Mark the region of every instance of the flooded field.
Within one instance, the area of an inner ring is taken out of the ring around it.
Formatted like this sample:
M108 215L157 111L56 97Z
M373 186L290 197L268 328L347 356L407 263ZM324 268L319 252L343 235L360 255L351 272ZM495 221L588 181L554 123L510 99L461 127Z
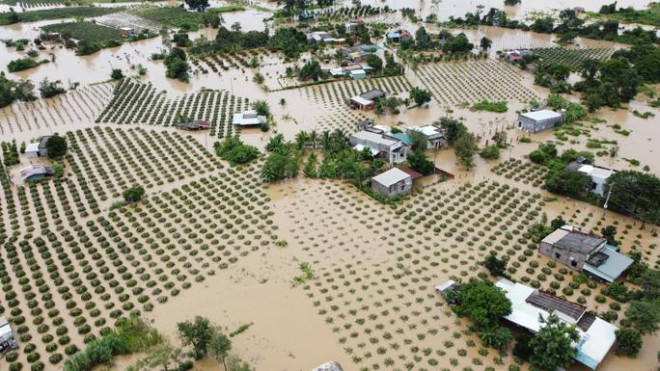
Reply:
M526 232L531 224L561 216L570 224L595 234L609 224L617 226L622 252L641 251L643 261L657 270L660 260L656 228L593 205L550 194L541 188L547 169L525 159L541 142L554 141L560 152L568 148L598 152L595 164L618 170L637 170L660 175L657 138L660 109L649 106L649 96L642 94L620 109L602 108L572 127L530 135L515 129L519 111L548 97L549 89L534 85L534 75L498 58L497 50L557 47L557 36L492 27L449 30L455 34L463 31L476 46L484 36L492 40L492 48L480 57L405 65L403 75L303 85L285 74L318 57L323 68L334 68L338 48L329 46L317 54L306 53L290 60L264 47L190 57L190 82L167 78L164 62L151 57L166 50L161 36L104 49L84 57L58 43L45 43L37 58L51 61L21 72L9 72L8 62L25 57L44 27L65 19L0 26L0 39L29 39L23 51L0 43L0 71L12 80L27 79L38 87L42 79L59 80L67 92L52 98L13 103L0 109L0 141L22 143L57 133L67 139L69 146L62 179L31 184L21 181L21 168L51 161L20 154L17 164L0 167L3 190L0 197L0 279L3 283L0 316L22 318L20 348L13 359L26 369L40 361L47 370L63 369L61 360L108 330L117 318L138 312L173 343L177 343L176 324L200 314L230 333L247 325L246 330L232 338L232 352L261 371L305 371L332 359L348 370L512 370L519 366L509 349L501 352L483 346L467 318L459 318L433 288L452 277L466 280L486 271L479 263L490 253L508 257L510 277L580 302L596 314L607 313L618 326L627 307L600 293L607 285L591 280L572 286L576 273L541 256ZM436 123L442 117L460 118L482 147L491 144L495 132L506 132L508 146L497 161L475 157L475 168L466 171L451 149L425 152L437 167L456 176L444 182L433 176L417 181L414 194L394 206L378 202L347 182L301 177L268 185L259 178L265 155L248 165L232 166L215 155L214 143L234 135L263 152L269 140L278 133L293 141L300 132L356 132L359 120L402 129ZM436 13L439 20L502 5L502 0L362 0L362 5L414 8L423 17ZM354 110L346 104L351 97L372 89L383 89L390 96L406 99L414 86L430 91L433 99L424 107L401 105L395 113ZM237 22L243 31L276 30L271 18L276 7L273 2L249 1L244 11L221 13L227 28ZM657 370L660 336L648 335L637 359L622 358L611 351L598 370ZM521 5L505 8L509 17L521 20L535 13L579 6L597 12L603 1L523 1ZM232 117L262 99L269 105L274 120L269 132L233 126ZM627 45L578 37L574 48L588 48L603 59ZM418 28L396 12L364 18L367 23L387 22L413 33ZM138 184L144 187L148 198L138 204L122 206L123 189ZM185 132L175 127L184 119L209 121L210 131ZM506 102L508 110L500 113L473 110L471 106L485 100ZM206 28L188 33L190 40L215 40L218 29ZM224 370L222 364L206 358L194 365L200 371ZM119 357L112 369L127 370L141 355ZM303 262L313 270L313 279L298 280ZM381 36L371 40L385 51L397 55ZM113 69L121 69L126 77L120 82L109 79ZM619 6L643 7L642 1L624 0ZM64 5L44 2L33 6L47 9ZM132 3L104 3L99 6L138 6ZM232 2L216 1L211 7L225 7ZM566 98L579 103L578 92ZM335 9L353 2L337 1ZM10 367L0 358L0 371ZM442 28L426 25L431 34ZM576 364L569 371L585 370ZM581 79L574 71L571 82ZM158 6L178 5L162 1Z

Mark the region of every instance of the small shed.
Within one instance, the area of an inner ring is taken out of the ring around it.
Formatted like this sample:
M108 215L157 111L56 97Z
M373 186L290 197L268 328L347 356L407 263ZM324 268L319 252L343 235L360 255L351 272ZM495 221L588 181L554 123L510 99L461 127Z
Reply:
M259 126L265 124L267 121L267 117L260 115L254 110L248 110L241 113L237 113L233 115L232 121L233 125L244 126Z
M371 186L373 190L388 197L393 197L395 196L409 193L412 189L413 183L413 179L411 175L401 169L393 168L376 176L371 179Z
M130 27L121 27L119 30L121 35L124 37L128 37L135 36L136 33L134 28Z
M5 317L0 317L0 355L1 355L11 350L18 348L18 344L14 337L12 329L9 323Z
M316 367L311 371L343 371L342 367L341 366L338 362L332 361L330 361Z
M27 144L26 149L26 154L28 158L38 158L39 156L39 142L31 142Z
M201 120L194 120L189 122L177 124L177 128L190 131L206 130L211 128L211 124L209 122Z
M356 109L363 110L371 110L375 108L375 102L371 100L366 99L360 96L355 96L351 98L351 106Z
M21 169L20 174L22 180L26 182L32 182L41 180L54 175L54 172L51 167L42 165L31 165Z
M359 80L364 79L367 77L366 71L363 69L360 69L356 70L351 70L350 73L350 77L355 80Z
M562 122L564 118L563 114L551 110L543 109L545 110L534 111L520 114L518 119L517 126L518 129L530 133L535 133L553 128L558 124Z

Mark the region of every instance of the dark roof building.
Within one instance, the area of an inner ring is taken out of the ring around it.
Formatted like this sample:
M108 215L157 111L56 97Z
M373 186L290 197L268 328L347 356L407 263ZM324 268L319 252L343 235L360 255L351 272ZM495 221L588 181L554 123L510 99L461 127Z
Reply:
M194 121L183 123L177 124L176 126L180 129L193 131L210 129L211 128L211 124L209 122L201 120L194 120Z

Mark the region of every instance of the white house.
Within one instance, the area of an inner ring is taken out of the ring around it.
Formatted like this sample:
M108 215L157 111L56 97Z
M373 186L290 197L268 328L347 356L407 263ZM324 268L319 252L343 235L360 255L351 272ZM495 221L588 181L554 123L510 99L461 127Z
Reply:
M233 125L244 126L259 126L265 124L267 121L267 117L265 116L258 115L255 110L247 110L242 113L237 113L233 115L233 119L232 121Z
M561 299L553 295L541 292L530 287L501 278L495 285L504 291L506 296L512 302L512 312L505 319L534 333L538 332L545 324L541 322L540 318L546 318L552 314L569 325L575 325L580 337L579 341L573 345L578 349L575 359L579 362L592 369L596 369L615 342L617 327L587 312L586 307Z
M393 197L399 195L408 193L412 190L413 182L413 177L406 172L397 168L393 168L371 178L371 185L373 190L388 197Z
M15 339L12 329L8 321L4 317L0 317L0 355L4 354L4 353L14 349L18 348L18 344Z
M564 118L563 114L550 110L539 110L520 114L518 120L516 127L520 130L530 133L535 133L555 127L557 124L562 122Z
M436 126L432 125L427 125L425 126L414 126L407 128L407 132L417 132L421 134L426 138L427 144L427 149L438 149L446 147L448 145L448 141L444 136L442 129Z
M391 163L399 163L405 161L411 148L400 140L384 134L371 132L366 130L361 131L350 135L349 140L354 149L361 151L365 148L369 148L374 156L379 156Z
M39 146L39 142L31 142L27 144L26 149L26 154L28 158L36 158L40 157Z
M332 361L330 361L316 367L311 371L343 371L342 367L341 366L338 362Z
M616 172L615 170L605 168L593 165L585 164L578 162L574 162L566 166L568 170L578 171L587 175L591 178L592 182L591 187L589 191L602 196L604 193L604 186L608 178Z

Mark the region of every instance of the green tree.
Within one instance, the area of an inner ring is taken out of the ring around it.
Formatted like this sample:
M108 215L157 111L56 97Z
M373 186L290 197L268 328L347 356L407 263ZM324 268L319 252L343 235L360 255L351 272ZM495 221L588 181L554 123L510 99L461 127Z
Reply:
M457 300L458 304L453 310L458 314L470 317L474 323L475 329L484 329L492 326L497 323L500 317L509 315L512 310L512 305L510 301L506 296L503 290L495 286L489 281L472 280L461 286L458 292Z
M626 327L622 327L616 331L617 355L635 358L639 352L642 347L643 343L642 334L637 330L632 328Z
M551 171L546 178L545 187L548 191L559 194L571 196L577 196L582 192L590 188L592 183L591 177L581 172L565 169L562 169Z
M578 342L580 338L579 334L575 327L567 324L554 315L551 315L544 319L540 316L540 320L543 324L539 331L530 341L530 346L532 350L532 354L530 358L530 363L536 370L543 371L555 371L559 368L567 368L574 360L577 350L573 344Z
M643 334L654 334L658 331L660 322L660 298L652 301L638 301L640 300L631 301L628 309L625 314L628 323L634 328Z
M474 165L474 156L478 149L476 139L472 133L468 132L464 132L453 144L455 154L459 159L464 167L467 169L471 169Z
M450 143L454 143L463 133L467 132L467 128L464 124L459 121L455 119L447 118L442 118L438 121L443 130L444 135Z
M145 189L141 186L138 185L131 187L123 191L123 195L124 199L127 203L134 203L138 202L143 198L145 194Z
M46 99L66 92L66 90L60 86L62 82L58 80L56 81L49 81L48 78L44 78L40 84L39 90L42 98Z
M257 113L258 115L265 116L270 116L270 108L267 102L263 100L258 100L254 102L253 101L252 107Z
M218 362L222 362L225 370L227 370L227 366L225 362L228 353L231 349L231 340L225 335L224 335L217 328L209 344L209 352Z
M479 151L479 155L483 158L487 160L498 159L500 155L500 149L499 147L495 145L490 145L492 146L487 146L483 148Z
M196 316L194 321L188 321L177 323L177 333L184 346L192 346L195 359L201 359L208 353L209 347L216 333L215 329L209 320L200 316Z
M491 48L492 42L493 41L484 36L480 41L480 47L485 51Z
M51 167L53 171L53 175L55 179L61 179L63 175L63 165L59 162L54 162Z
M492 326L487 328L480 330L478 335L484 345L497 349L502 349L512 342L514 338L510 330L507 328L500 326Z
M125 78L121 69L112 69L111 75L110 76L112 80L119 80Z
M173 346L167 343L163 343L152 347L146 351L146 356L128 368L128 371L150 371L154 370L159 371L165 371L176 370L179 363L178 359L181 353L181 349L173 347Z
M407 156L407 160L410 168L424 175L432 175L435 171L435 167L434 163L430 160L428 158L422 150L418 149L411 153Z
M607 239L608 243L616 246L617 244L615 239L616 233L617 235L617 230L616 226L610 225L607 226L601 229L601 233L604 238Z
M366 58L366 62L369 67L373 68L374 72L378 73L382 70L383 66L383 61L381 58L374 54L369 54Z
M425 103L430 102L432 96L431 92L428 91L424 89L417 87L413 87L411 91L410 92L410 98L415 102L417 106L421 106Z
M568 224L561 216L559 216L557 217L551 221L551 227L552 231L553 231L562 227Z
M493 254L489 254L482 263L487 270L489 271L492 276L503 276L506 271L507 261L503 259L499 259Z
M229 357L227 361L227 366L226 371L255 371L255 369L250 366L247 362L243 362L243 361L236 357Z
M228 137L223 141L214 143L216 154L233 165L247 163L259 157L260 153L256 147L244 144L238 137Z
M291 154L287 153L271 153L264 163L261 172L261 178L268 182L273 182L296 176L298 172L298 163L296 158Z
M299 78L301 81L310 80L318 81L325 75L318 61L314 60L306 63L300 70L299 74Z
M189 7L189 8L198 12L203 12L209 7L209 3L208 0L185 0L185 2Z
M46 143L46 148L48 157L52 159L56 159L60 158L64 156L67 150L68 146L65 138L55 134L53 136L49 137Z

